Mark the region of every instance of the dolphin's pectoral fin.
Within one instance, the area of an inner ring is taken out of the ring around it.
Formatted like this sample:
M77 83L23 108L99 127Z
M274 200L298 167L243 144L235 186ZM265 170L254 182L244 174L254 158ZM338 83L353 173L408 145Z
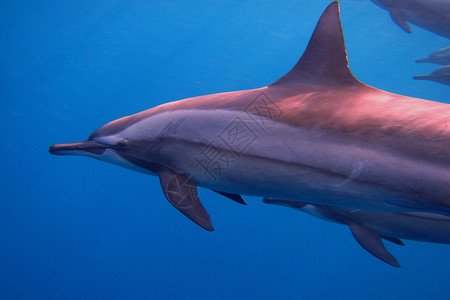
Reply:
M393 21L405 31L409 33L412 33L412 31L407 22L405 13L400 9L389 9L390 15Z
M378 232L374 230L360 225L352 222L349 226L353 235L359 244L367 251L379 259L395 267L400 267L400 265L397 261L394 256L392 256L385 247Z
M401 240L397 238L389 237L385 236L381 236L381 238L382 238L393 243L401 246L405 246L405 245L402 240Z
M215 190L212 190L215 192L238 203L243 205L247 205L247 204L241 196L242 195L228 193Z
M169 202L177 209L198 225L209 231L215 230L213 229L209 215L201 203L197 193L197 184L184 175L178 174L168 169L164 169L158 172L161 185L164 193Z

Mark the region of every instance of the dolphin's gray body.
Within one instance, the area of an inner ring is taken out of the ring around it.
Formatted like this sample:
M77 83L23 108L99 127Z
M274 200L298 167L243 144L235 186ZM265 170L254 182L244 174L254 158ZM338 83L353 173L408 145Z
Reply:
M422 59L416 60L416 62L421 63L431 63L443 65L450 65L450 46L438 50L429 55L429 57Z
M313 203L355 208L395 211L420 210L450 214L450 105L407 97L378 90L359 82L349 70L337 2L333 2L324 12L302 57L293 69L277 81L264 88L203 96L172 102L108 123L92 133L88 140L80 143L52 145L49 153L86 155L159 177L165 195L172 204L192 220L207 230L213 230L209 216L198 199L196 188L200 186L213 190L242 203L240 195L249 195L291 200L307 199Z
M377 5L389 11L391 17L395 23L408 33L412 32L408 24L408 22L412 23L437 34L450 39L450 0L371 0Z
M428 80L437 82L442 83L448 85L450 85L450 65L448 65L437 69L430 74L426 75L417 75L413 77L414 79L423 80Z
M348 225L352 233L359 244L370 253L376 257L396 267L400 266L396 259L390 254L384 246L381 238L403 246L403 244L399 238L404 239L435 243L450 244L450 217L436 214L416 212L404 213L382 212L363 210L344 208L322 205L317 205L295 201L272 199L265 198L264 202L268 204L275 204L290 207L307 213L319 218L338 223Z

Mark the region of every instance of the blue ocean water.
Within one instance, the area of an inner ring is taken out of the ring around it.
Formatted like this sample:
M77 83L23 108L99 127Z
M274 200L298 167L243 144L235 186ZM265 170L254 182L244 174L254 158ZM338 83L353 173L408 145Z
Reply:
M290 70L302 53L320 15L330 1L255 1L102 1L2 1L0 12L0 86L2 124L1 128L0 275L0 299L369 299L426 298L443 299L449 296L450 246L406 241L407 247L386 245L404 267L396 269L374 258L360 247L345 226L328 223L294 210L266 205L259 198L245 197L249 205L244 207L206 190L199 193L211 216L216 232L206 232L181 215L165 199L157 179L84 157L57 157L47 154L49 144L84 140L95 129L107 122L166 102L199 95L261 87L274 81ZM431 73L438 66L413 62L449 45L448 40L415 26L412 34L407 34L392 22L387 12L367 0L341 0L341 13L350 66L356 77L369 85L403 95L450 103L449 87L438 83L412 80L413 75Z

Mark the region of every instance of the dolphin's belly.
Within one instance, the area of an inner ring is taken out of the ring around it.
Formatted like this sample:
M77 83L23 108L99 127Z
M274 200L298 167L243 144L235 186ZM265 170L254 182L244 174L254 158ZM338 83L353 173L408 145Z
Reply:
M449 199L450 171L425 161L419 161L384 151L366 148L357 141L350 142L317 129L310 130L293 126L265 117L258 116L242 111L214 110L179 110L160 114L146 120L144 126L156 131L155 142L159 144L156 156L158 161L180 172L188 174L201 186L232 193L295 200L329 205L381 210L396 210L422 207L427 210L442 209Z
M173 140L167 142L169 153L174 149L178 149L178 154L182 151L182 158L173 159L177 154L173 152L166 164L180 172L188 174L202 187L231 193L274 198L354 208L388 211L411 211L420 206L427 210L435 210L426 198L420 198L421 194L415 195L408 190L401 191L399 187L392 188L393 182L389 185L382 185L368 179L360 180L357 175L372 175L372 171L363 169L363 165L359 164L345 175L290 161L285 161L272 158L247 155L236 156L233 152L226 149L205 144L190 144L186 142ZM393 179L392 173L385 176Z

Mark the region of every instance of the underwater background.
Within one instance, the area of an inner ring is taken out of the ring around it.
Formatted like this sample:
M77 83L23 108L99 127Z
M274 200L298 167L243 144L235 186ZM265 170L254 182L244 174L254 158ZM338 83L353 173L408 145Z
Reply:
M241 206L208 190L200 190L200 196L213 221L214 233L201 229L173 208L164 197L158 179L84 157L55 157L46 152L50 144L85 140L97 127L112 120L164 103L198 95L255 88L270 84L292 68L301 55L321 14L330 1L285 0L205 1L0 1L0 96L1 102L0 179L0 299L399 299L448 299L450 292L450 246L405 240L406 247L386 243L403 267L396 269L376 259L358 245L347 227L323 221L295 210L263 204L260 198L245 197L248 206ZM374 87L403 95L450 103L450 87L434 82L412 80L413 75L430 73L440 66L413 62L449 45L449 40L411 24L413 34L406 33L392 21L388 13L368 0L341 0L341 14L350 67L359 80Z

